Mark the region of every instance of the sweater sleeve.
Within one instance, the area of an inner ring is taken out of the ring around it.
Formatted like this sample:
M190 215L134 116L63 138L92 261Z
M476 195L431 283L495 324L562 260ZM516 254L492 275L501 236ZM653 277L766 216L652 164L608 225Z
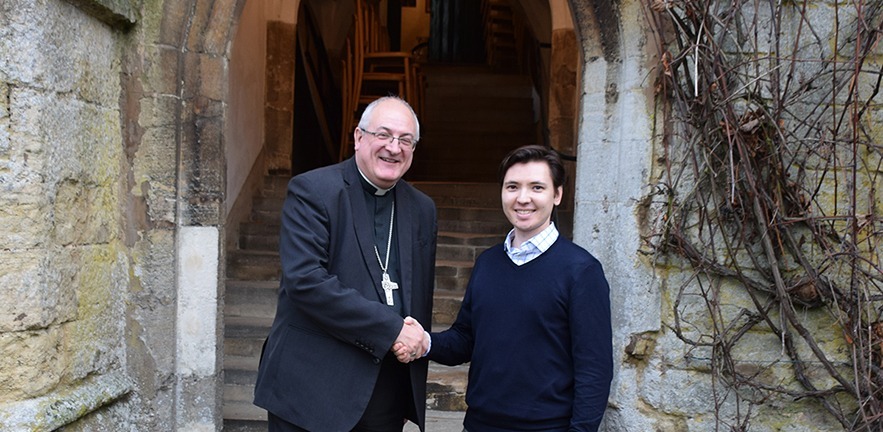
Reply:
M474 343L474 335L472 323L471 279L456 319L450 328L444 331L431 334L431 348L427 357L432 360L445 365L454 366L471 361Z
M593 259L577 272L571 290L569 301L569 311L574 367L575 391L570 431L597 431L606 409L613 373L611 318L609 296L609 287L600 263Z

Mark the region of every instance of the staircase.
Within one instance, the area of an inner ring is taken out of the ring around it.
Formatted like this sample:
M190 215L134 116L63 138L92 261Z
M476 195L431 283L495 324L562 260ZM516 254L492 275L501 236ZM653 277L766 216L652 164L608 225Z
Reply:
M510 227L501 210L496 171L501 159L512 148L534 142L536 135L529 84L524 77L495 73L484 66L441 66L425 68L427 80L426 111L422 120L422 136L407 180L433 198L438 209L438 239L433 320L433 331L444 330L455 320L475 258L482 250L501 241ZM278 246L281 208L290 175L286 173L266 176L262 189L254 200L251 218L240 226L239 249L228 251L225 308L224 389L224 431L266 431L266 413L252 404L253 388L260 351L273 319L280 273ZM452 368L431 363L427 388L427 408L432 410L465 411L466 365Z
M424 109L425 113L421 119L421 139L415 150L413 163L406 178L410 181L477 182L494 183L498 181L498 168L502 159L509 151L522 145L537 143L537 121L534 117L533 92L529 77L523 75L497 72L492 67L484 65L461 65L427 64L422 67L426 82Z
M250 220L240 225L239 249L228 252L226 289L224 313L225 327L224 354L224 383L223 408L224 430L238 432L267 431L266 412L252 404L254 387L262 344L267 336L275 314L280 273L279 252L280 211L286 194L289 173L266 176L260 192L254 200Z

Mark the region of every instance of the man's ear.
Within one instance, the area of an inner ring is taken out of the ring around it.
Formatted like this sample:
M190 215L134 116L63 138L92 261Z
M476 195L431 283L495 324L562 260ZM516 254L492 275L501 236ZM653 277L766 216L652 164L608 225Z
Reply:
M558 186L560 187L555 188L555 192L554 203L556 206L560 204L562 200L563 196L563 186Z
M354 150L358 150L360 146L360 140L363 135L363 134L361 130L358 126L354 129L353 133L354 141Z

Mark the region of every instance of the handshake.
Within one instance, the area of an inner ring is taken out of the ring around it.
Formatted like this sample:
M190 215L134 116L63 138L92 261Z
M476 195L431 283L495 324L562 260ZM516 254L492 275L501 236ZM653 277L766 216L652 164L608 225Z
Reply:
M429 337L420 323L412 317L408 316L404 320L403 326L398 337L390 350L394 353L399 361L403 363L408 363L422 357L428 351L430 342Z

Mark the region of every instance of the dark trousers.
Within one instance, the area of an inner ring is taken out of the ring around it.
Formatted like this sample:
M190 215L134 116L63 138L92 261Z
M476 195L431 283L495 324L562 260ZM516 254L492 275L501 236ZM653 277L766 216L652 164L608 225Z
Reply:
M411 392L410 376L408 366L400 363L396 360L394 355L388 354L382 364L380 373L371 398L362 417L352 432L402 432L406 418L416 419L416 413ZM288 422L268 412L268 432L322 432L320 431L310 431ZM339 403L347 403L345 400Z

